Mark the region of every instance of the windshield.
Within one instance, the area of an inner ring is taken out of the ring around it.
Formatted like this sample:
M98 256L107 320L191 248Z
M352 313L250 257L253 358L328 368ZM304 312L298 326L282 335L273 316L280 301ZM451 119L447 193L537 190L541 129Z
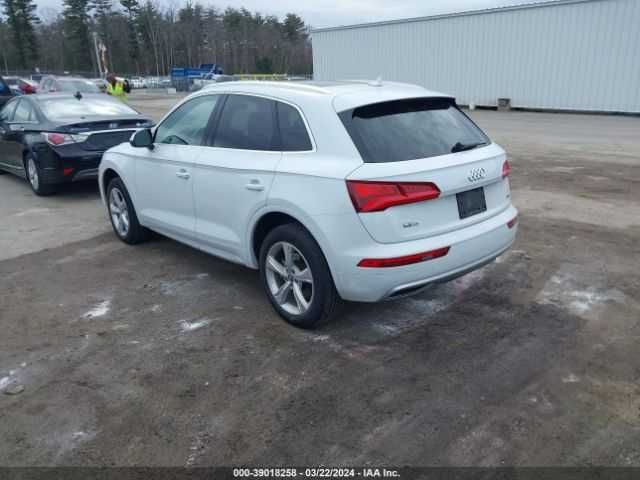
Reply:
M96 85L90 81L86 80L76 79L66 79L62 80L58 80L59 85L61 91L66 92L74 93L78 92L85 93L100 93L100 91Z
M40 105L43 112L49 119L68 118L83 118L87 116L111 116L136 115L139 113L122 102L105 97L106 98L84 98L80 100L73 98L49 98L40 100Z
M451 98L418 98L379 103L364 106L339 114L343 122L365 162L379 163L411 160L431 157L469 149L490 143L486 136L455 104Z

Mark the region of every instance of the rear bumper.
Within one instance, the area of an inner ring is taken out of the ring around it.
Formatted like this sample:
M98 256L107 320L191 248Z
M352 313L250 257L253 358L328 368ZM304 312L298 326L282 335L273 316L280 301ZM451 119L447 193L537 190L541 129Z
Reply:
M479 260L455 270L436 277L432 277L428 279L423 279L406 284L396 286L385 295L381 300L390 299L388 300L399 298L417 293L425 288L438 283L445 283L456 279L493 262L499 256L508 250L514 242L512 241L507 245Z
M332 271L339 271L339 278L335 278L338 291L345 300L365 302L373 302L414 293L427 285L451 280L483 266L492 261L510 247L516 238L517 225L510 229L506 224L517 215L517 211L512 205L506 210L482 222L463 229L422 240L392 244L380 244L371 240L354 248L334 250L343 253L332 257L331 262L340 262L333 265ZM362 268L357 266L358 262L364 258L386 258L399 257L449 246L448 254L439 258L406 266L386 268Z
M94 180L98 178L98 167L94 168L89 168L82 170L78 171L75 175L73 175L72 181Z
M41 170L41 181L48 184L57 184L83 180L96 179L98 176L98 170L103 154L101 151L95 152L86 152L74 146L71 148L58 148L55 150L48 148L40 148L36 151L38 164Z

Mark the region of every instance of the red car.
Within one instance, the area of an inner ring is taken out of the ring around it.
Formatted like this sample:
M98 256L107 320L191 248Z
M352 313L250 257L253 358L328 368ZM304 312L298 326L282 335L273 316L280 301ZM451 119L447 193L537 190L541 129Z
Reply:
M17 77L4 77L5 82L11 87L19 90L23 94L35 94L37 91L37 82Z
M37 93L37 91L38 83L32 80L19 78L18 82L18 86L21 91L25 94L33 94Z

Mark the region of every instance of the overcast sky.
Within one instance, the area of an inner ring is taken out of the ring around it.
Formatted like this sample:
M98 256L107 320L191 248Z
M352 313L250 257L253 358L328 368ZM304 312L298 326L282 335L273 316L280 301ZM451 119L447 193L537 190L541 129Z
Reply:
M237 7L243 6L252 11L258 11L264 14L274 14L281 17L288 12L297 13L303 17L305 22L316 28L384 20L422 16L443 13L455 12L524 3L531 3L532 0L199 0L202 4L215 6L222 9L228 6ZM41 15L46 18L50 17L53 10L61 11L62 7L62 0L36 0ZM185 0L157 0L162 4L182 5Z

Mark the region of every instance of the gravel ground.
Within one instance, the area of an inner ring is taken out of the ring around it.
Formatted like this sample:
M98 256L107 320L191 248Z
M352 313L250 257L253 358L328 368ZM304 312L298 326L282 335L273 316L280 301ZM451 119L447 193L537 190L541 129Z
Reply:
M0 381L0 465L156 465L189 466L253 464L515 465L640 465L640 270L639 118L475 111L472 117L511 154L514 200L521 212L520 235L513 249L492 265L412 298L375 305L347 304L337 320L312 333L295 329L278 319L261 291L257 274L158 236L137 248L121 244L111 233L94 183L74 185L52 198L37 199L17 177L0 177ZM136 93L130 101L156 118L176 100Z

